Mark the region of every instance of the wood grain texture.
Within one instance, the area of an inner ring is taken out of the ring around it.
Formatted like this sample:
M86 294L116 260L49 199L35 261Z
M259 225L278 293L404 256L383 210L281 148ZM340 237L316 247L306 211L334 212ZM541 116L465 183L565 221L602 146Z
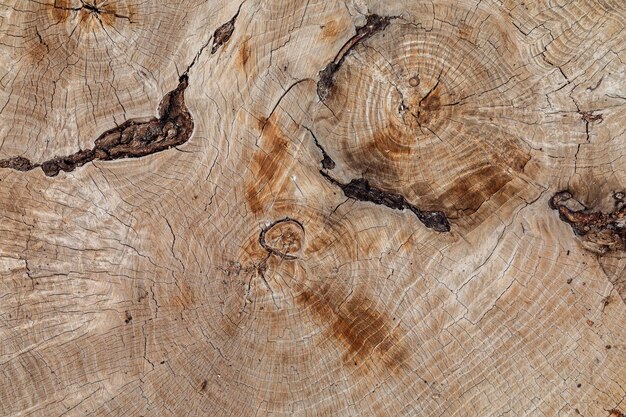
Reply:
M621 417L626 410L626 4L621 0L464 0L316 1L312 0L176 1L2 0L0 7L0 416L556 416Z

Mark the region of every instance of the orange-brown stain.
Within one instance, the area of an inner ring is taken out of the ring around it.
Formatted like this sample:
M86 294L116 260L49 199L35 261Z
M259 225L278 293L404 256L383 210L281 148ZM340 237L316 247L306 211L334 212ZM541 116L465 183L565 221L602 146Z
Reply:
M462 21L459 25L458 29L459 37L463 39L469 40L471 37L473 29L472 26Z
M339 33L341 28L339 22L335 20L331 20L322 26L321 37L322 40L326 41L335 39Z
M420 102L418 106L418 121L421 125L425 125L427 126L431 124L435 121L437 116L437 112L441 109L441 101L439 88L433 88L435 89L425 96Z
M70 0L56 0L53 4L47 5L53 24L63 23L72 16L77 16L79 22L82 27L96 29L101 28L101 25L108 26L113 26L118 18L120 14L115 3L109 3L97 6L91 2L87 2L81 7L72 4ZM129 6L128 17L132 22L132 16L134 13ZM98 11L92 10L84 5L97 7Z
M371 150L375 150L390 159L394 159L396 157L408 156L412 153L412 149L409 137L392 124L383 129L378 130L373 134L372 139L368 146Z
M242 42L239 48L238 53L235 64L237 68L244 72L247 72L247 66L248 62L251 57L251 50L248 44L247 40Z
M489 199L514 178L503 169L495 167L491 165L485 165L464 176L457 179L452 187L446 190L444 195L440 199L443 205L442 209L454 210L458 210L467 215L474 214L485 201Z
M408 359L410 353L406 346L401 346L394 327L394 320L387 314L376 309L372 301L365 296L355 296L344 302L346 294L342 293L333 293L330 286L326 285L315 288L305 287L296 300L299 305L311 312L314 319L322 324L330 324L327 329L330 337L340 343L344 348L343 362L345 366L354 369L371 360L381 362L387 371L394 371L402 367Z
M252 181L248 182L245 189L245 197L249 207L253 213L259 213L265 207L266 203L274 199L273 192L273 188L277 185L276 180L281 178L282 166L282 162L286 155L289 142L278 128L271 121L267 121L263 133L264 149L257 151L252 160L251 166L252 176Z
M53 2L55 3L45 6L49 8L52 18L54 22L58 22L62 23L70 16L72 6L70 0L56 0Z

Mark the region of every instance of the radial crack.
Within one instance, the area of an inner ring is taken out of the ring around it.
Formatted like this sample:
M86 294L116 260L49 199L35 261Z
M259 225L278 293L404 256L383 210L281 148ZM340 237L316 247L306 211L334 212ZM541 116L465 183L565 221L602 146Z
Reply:
M368 180L363 178L353 179L347 184L338 181L320 169L321 175L331 183L341 188L345 196L354 200L370 202L379 205L383 205L392 209L401 210L407 209L411 210L426 227L439 232L450 232L450 225L445 213L438 211L423 211L408 202L405 197L399 194L378 189L370 185Z
M324 101L328 96L334 84L335 75L343 63L345 59L353 49L360 43L372 36L372 35L385 29L394 17L382 16L375 14L367 15L367 20L364 26L358 27L355 35L349 40L344 45L340 50L334 60L318 73L320 78L317 84L317 93L320 100Z
M71 172L76 168L95 160L113 160L125 158L138 158L165 150L185 143L190 137L194 127L193 119L185 104L184 97L184 92L188 85L188 78L186 74L180 77L178 86L164 96L159 106L159 117L127 120L120 125L101 134L95 141L92 149L81 150L71 155L55 157L40 164L33 163L25 157L17 157L0 160L0 168L10 168L20 171L29 171L40 166L46 176L56 176L61 171Z
M213 35L213 44L211 50L211 54L215 54L218 49L229 40L232 35L234 31L235 25L236 20L240 12L241 6L244 3L241 3L235 15L227 22L222 25L217 29L215 31Z
M306 127L305 128L311 135L317 148L319 149L322 154L323 159L320 162L323 168L326 169L334 169L335 165L336 165L333 159L332 159L321 145L312 130Z

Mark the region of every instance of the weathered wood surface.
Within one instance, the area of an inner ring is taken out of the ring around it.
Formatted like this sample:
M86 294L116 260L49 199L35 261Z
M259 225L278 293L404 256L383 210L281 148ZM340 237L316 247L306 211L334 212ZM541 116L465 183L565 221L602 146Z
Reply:
M626 4L623 0L243 1L2 0L0 14L0 416L554 416L619 417L626 409L626 29Z

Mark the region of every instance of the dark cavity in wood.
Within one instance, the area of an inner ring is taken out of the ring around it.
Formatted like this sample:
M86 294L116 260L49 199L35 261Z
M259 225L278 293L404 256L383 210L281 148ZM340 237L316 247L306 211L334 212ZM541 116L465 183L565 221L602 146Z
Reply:
M215 31L213 35L213 44L211 50L211 54L215 54L219 48L229 40L233 33L235 27L235 23L241 9L238 9L236 14L227 22L222 25L217 29Z
M574 198L572 193L566 190L555 193L549 201L550 208L558 211L561 220L569 224L576 235L593 244L600 253L605 253L611 250L624 250L626 247L626 206L622 203L617 204L614 212L608 213L596 212L586 209L576 211L571 209L566 206L567 201ZM622 193L616 193L615 197L617 201Z
M0 160L0 168L10 168L15 170L24 172L29 171L39 166L38 164L33 164L29 159L19 156L7 159Z
M327 169L331 170L335 168L336 165L333 159L332 159L321 145L312 130L306 127L305 128L311 135L317 148L321 151L323 159L320 162L323 168L323 169Z
M27 171L40 167L46 175L52 177L58 175L60 171L70 172L79 167L95 160L107 161L125 158L137 158L163 151L187 142L191 136L194 126L192 117L185 104L184 97L184 92L188 85L188 78L186 74L180 77L178 86L164 96L159 106L159 118L130 119L120 125L101 134L95 141L92 149L82 150L67 156L58 156L39 164L34 164L28 159L21 157L16 157L0 161L0 168L10 168L21 171Z
M371 202L378 205L383 205L392 209L401 210L407 209L413 212L417 217L426 227L439 232L450 232L450 224L445 213L438 211L423 211L408 202L404 196L391 192L383 191L371 186L368 180L363 178L353 179L347 184L342 183L333 178L325 172L320 170L320 173L331 183L341 188L345 196L352 199L360 201Z
M374 34L385 29L393 17L381 16L375 14L367 15L367 20L364 26L358 27L356 33L341 49L333 61L326 66L323 70L319 72L319 80L317 84L317 93L320 100L324 101L329 95L334 85L335 75L343 63L345 59L356 46L370 37Z

